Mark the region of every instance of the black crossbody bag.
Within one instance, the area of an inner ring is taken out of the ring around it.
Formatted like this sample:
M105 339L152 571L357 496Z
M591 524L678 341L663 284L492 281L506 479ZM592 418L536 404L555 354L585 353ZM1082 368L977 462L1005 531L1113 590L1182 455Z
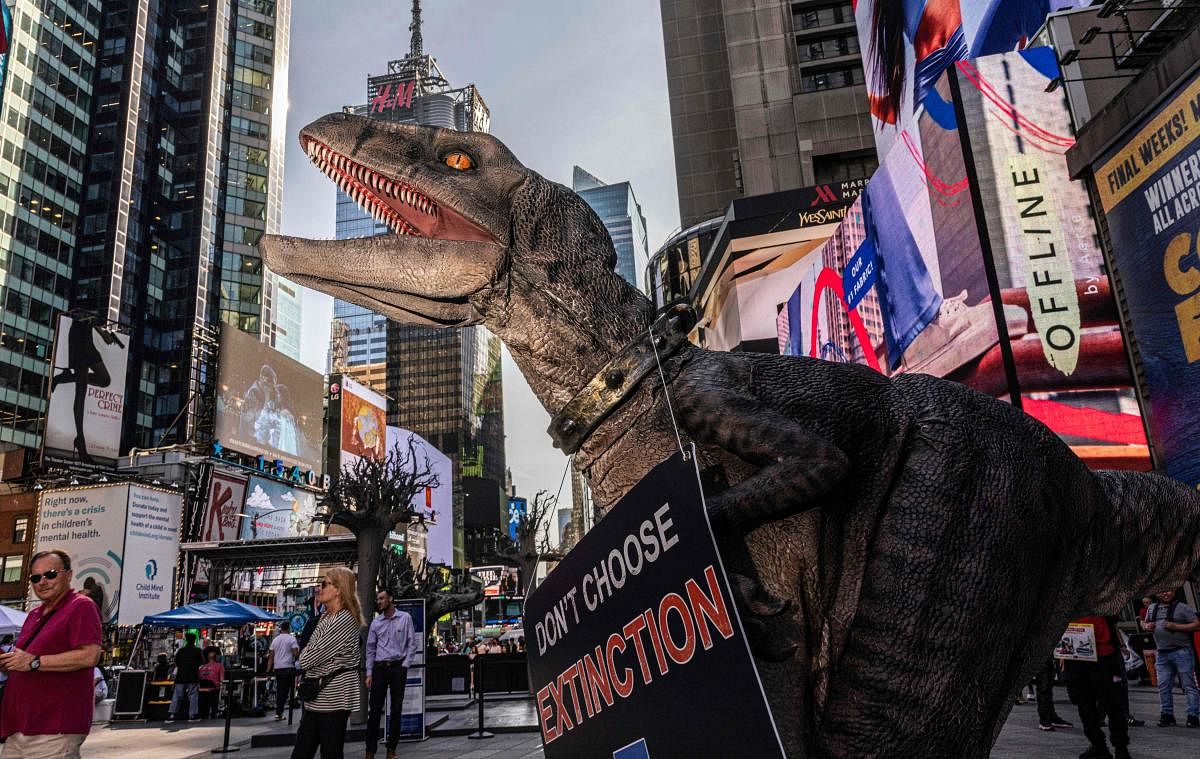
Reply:
M304 676L298 685L297 692L302 701L309 702L315 700L323 688L335 677L346 672L355 671L358 667L346 667L334 671L323 676L315 677Z

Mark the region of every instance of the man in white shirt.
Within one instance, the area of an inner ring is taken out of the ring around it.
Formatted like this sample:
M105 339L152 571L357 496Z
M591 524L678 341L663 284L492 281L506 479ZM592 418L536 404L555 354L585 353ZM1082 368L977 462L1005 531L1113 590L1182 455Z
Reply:
M276 681L276 721L282 720L285 709L291 698L296 675L296 665L299 652L298 642L287 627L287 622L281 622L276 624L278 633L270 645L267 665L267 669L274 673Z
M385 702L390 692L391 706L386 744L388 759L394 759L400 733L402 707L408 666L417 646L412 616L395 608L391 594L386 589L377 593L377 608L380 614L371 622L366 644L366 686L369 692L369 708L366 735L365 759L374 759L378 743L380 724Z

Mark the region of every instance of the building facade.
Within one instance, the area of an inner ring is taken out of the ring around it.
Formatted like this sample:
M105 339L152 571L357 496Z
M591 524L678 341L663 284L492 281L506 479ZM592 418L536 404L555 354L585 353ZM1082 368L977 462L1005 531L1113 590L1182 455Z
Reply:
M353 376L388 396L388 424L416 432L453 460L456 567L464 565L464 502L469 481L471 498L502 502L505 469L499 339L481 326L447 330L400 325L355 304L335 300L330 352L330 368ZM408 57L388 62L387 73L367 78L367 104L347 107L347 111L382 120L468 131L488 131L489 113L475 86L452 87L433 58L420 50L418 30ZM337 194L336 237L343 239L392 233L340 190ZM497 509L497 530L503 514ZM382 388L378 383L381 373L385 379Z
M261 234L278 231L280 227L291 0L106 0L99 33L96 84L86 165L82 173L83 195L72 307L118 325L131 333L123 449L193 440L201 398L208 394L210 350L218 323L260 336L266 343L298 346L299 320L296 286L285 283L291 303L283 322L277 322L280 283L266 270L255 246Z
M722 215L733 198L776 192L871 175L877 163L851 0L832 3L822 0L660 0L662 15L679 200L683 228Z
M608 184L576 165L573 171L573 190L597 213L609 234L617 254L616 272L640 291L645 291L644 275L648 259L648 245L645 218L629 182Z
M102 18L100 2L18 0L11 4L13 23L0 133L0 329L0 443L35 450L40 444L56 314L70 307L75 247L83 226L81 206L92 110L101 104L94 91Z

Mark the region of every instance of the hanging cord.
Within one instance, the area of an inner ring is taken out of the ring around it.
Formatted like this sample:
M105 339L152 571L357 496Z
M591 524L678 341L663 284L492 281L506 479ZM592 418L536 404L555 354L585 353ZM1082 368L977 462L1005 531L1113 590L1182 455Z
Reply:
M554 499L555 506L557 506L566 477L573 463L576 454L571 454L568 458L558 489ZM534 565L533 577L528 578L525 596L526 598L531 593L536 579L537 567L540 565L543 554L539 552L537 561ZM560 536L560 544L561 542L561 534Z
M665 376L657 348L655 337L653 333L652 327L648 327L649 341L655 356L657 366L663 388L664 397L666 401L670 419L679 450L684 459L687 460L688 456L683 448L681 439L670 398Z

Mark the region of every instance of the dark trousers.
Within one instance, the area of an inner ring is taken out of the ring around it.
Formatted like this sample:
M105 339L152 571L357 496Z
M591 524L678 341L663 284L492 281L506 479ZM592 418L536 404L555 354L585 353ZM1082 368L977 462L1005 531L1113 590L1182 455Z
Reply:
M297 732L295 744L290 759L314 759L319 747L321 759L343 759L343 747L350 711L342 710L327 712L316 712L305 708Z
M291 699L296 675L295 669L282 669L280 670L275 670L276 690L276 716L282 716L286 710L287 706Z
M391 693L391 710L388 727L387 748L393 749L397 746L400 734L403 700L407 671L407 667L393 664L376 663L373 669L369 703L369 709L365 740L367 753L374 753L377 749L382 715L386 696Z
M1124 671L1120 654L1111 654L1100 657L1098 662L1066 661L1064 665L1068 684L1068 696L1077 707L1085 736L1096 746L1106 746L1102 723L1107 716L1110 739L1114 747L1129 746L1127 715L1122 703L1122 695Z
M220 692L218 688L201 688L199 696L199 702L200 716L204 718L208 717L215 718L218 716L220 697Z
M1048 658L1042 667L1035 675L1034 681L1039 722L1044 725L1049 724L1058 718L1054 704L1053 688L1055 673L1055 663L1052 658Z

